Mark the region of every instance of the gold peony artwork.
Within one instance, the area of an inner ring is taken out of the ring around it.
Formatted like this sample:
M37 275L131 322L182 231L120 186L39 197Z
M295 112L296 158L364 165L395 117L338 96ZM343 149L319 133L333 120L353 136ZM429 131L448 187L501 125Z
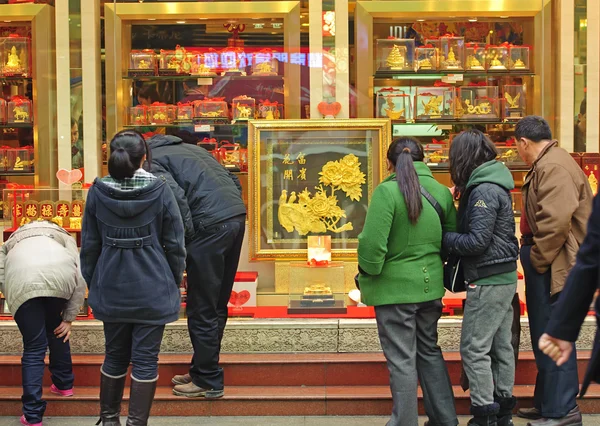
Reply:
M346 212L338 204L337 191L342 191L351 201L359 201L362 196L362 185L366 182L364 173L360 171L360 161L354 154L349 154L337 161L330 161L324 165L320 173L319 186L315 187L316 191L313 195L306 187L301 193L291 192L288 198L287 190L282 191L279 201L278 217L280 225L288 232L298 232L301 236L310 233L324 233L328 231L336 233L353 230L351 221L339 226L340 219L346 218Z

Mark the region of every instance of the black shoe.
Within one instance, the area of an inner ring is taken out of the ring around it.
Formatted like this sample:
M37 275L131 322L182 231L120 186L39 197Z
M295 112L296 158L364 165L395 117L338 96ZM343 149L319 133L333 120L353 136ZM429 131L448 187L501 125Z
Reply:
M126 426L147 426L148 420L156 389L158 376L153 382L141 382L132 377L131 386L129 405L129 412Z
M517 401L515 397L501 397L495 396L494 399L498 403L500 407L499 411L497 415L497 426L513 426L512 413L516 405Z
M534 407L530 408L521 408L517 411L517 415L518 417L527 419L532 420L537 420L542 418L543 417L541 413L541 411Z
M499 403L494 403L489 405L483 406L475 406L471 405L471 413L474 417L468 421L468 425L477 426L497 426L497 416L499 412L500 408Z
M577 405L575 408L570 411L567 415L561 418L543 418L530 422L528 422L528 426L583 426L581 411Z
M126 378L125 374L123 377L117 378L110 377L101 372L100 397L100 420L95 424L99 425L101 422L103 426L121 426L120 417L121 405Z

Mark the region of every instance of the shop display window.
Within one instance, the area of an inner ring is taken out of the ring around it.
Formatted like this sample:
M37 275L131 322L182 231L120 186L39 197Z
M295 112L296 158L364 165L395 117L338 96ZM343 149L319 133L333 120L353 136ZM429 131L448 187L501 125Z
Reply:
M0 38L0 56L2 60L0 71L0 75L7 76L28 76L30 72L29 63L29 45L30 47L29 38L20 36L15 34L12 34L7 37Z
M377 93L377 118L389 118L393 120L408 122L413 120L410 98L410 95L406 94L402 91L396 90L393 91L381 90Z
M431 167L448 167L449 155L449 145L441 141L435 141L432 143L430 143L423 146L425 156L423 161Z
M486 50L485 46L474 43L467 43L465 49L465 69L468 71L484 71L486 63Z
M270 120L279 119L283 118L283 105L278 103L277 101L261 100L258 107L256 118Z
M7 123L11 124L14 123L32 123L32 106L31 101L27 98L19 96L15 96L8 102L7 111Z
M313 266L307 263L293 262L290 264L289 287L289 299L288 314L343 314L347 312L346 306L344 264L340 262L334 262L319 266Z
M175 122L182 123L191 122L194 115L194 107L192 103L179 103L176 108L176 118Z
M416 121L452 120L454 116L455 88L451 87L442 86L440 87L416 87L415 107Z
M498 93L498 86L474 86L472 87L462 87L458 89L462 109L460 113L460 117L465 120L498 120L500 116Z
M376 48L377 66L377 71L389 71L393 72L412 71L414 70L413 60L415 45L414 39L378 39Z
M490 71L504 71L508 69L509 61L509 50L507 46L487 46L487 69Z
M437 55L438 49L437 49L431 45L428 46L420 47L415 48L415 61L414 63L416 71L434 71L438 69L438 59Z
M530 48L527 46L510 46L509 51L509 69L516 71L526 71L530 69Z
M246 120L253 119L255 115L255 99L247 96L243 95L233 98L232 104L232 108L233 120Z
M129 125L137 126L149 124L148 117L148 111L146 106L142 105L137 105L139 106L129 107Z
M278 75L278 67L279 65L277 59L275 59L271 50L262 50L253 54L253 58L252 65L252 75L270 76L274 76Z
M130 63L128 71L128 76L151 76L155 75L156 71L156 56L153 50L149 49L143 50L135 50L131 51L130 56Z
M448 37L441 37L441 52L442 58L440 58L441 69L446 70L458 70L456 71L464 70L464 58L465 52L464 37L446 36Z
M228 119L229 115L227 102L225 102L225 98L209 98L204 100L194 102L194 117L200 119Z
M504 97L503 101L504 109L504 119L511 120L518 120L526 115L526 97L525 86L521 85L503 85Z
M0 99L0 124L5 124L7 121L7 103L5 99L1 98Z
M148 107L148 116L149 124L155 125L168 124L170 123L170 109L168 105L163 103L156 102Z
M6 171L23 172L34 172L34 163L33 146L26 146L28 147L16 148L7 148L5 152L6 152Z

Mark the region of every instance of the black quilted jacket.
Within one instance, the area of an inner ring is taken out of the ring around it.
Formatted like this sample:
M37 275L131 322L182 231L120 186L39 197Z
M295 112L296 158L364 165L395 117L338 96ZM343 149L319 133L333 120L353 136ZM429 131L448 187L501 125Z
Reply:
M494 275L516 270L516 261L518 257L518 243L515 233L515 223L510 192L514 187L514 182L511 174L504 164L496 161L492 161L482 165L474 171L459 204L458 219L458 233L451 232L444 235L444 248L450 254L456 254L461 256L466 281L471 282Z

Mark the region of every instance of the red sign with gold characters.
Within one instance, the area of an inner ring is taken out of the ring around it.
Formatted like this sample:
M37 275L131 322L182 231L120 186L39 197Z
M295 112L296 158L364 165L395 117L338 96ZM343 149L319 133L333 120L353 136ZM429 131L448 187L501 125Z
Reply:
M25 203L25 217L29 218L30 219L37 218L39 214L39 206L38 202L34 201L29 201Z
M70 213L70 203L65 201L58 201L57 204L56 208L57 216L62 217L68 217Z
M52 202L44 201L40 203L40 217L44 218L45 219L50 219L54 217L54 205Z

